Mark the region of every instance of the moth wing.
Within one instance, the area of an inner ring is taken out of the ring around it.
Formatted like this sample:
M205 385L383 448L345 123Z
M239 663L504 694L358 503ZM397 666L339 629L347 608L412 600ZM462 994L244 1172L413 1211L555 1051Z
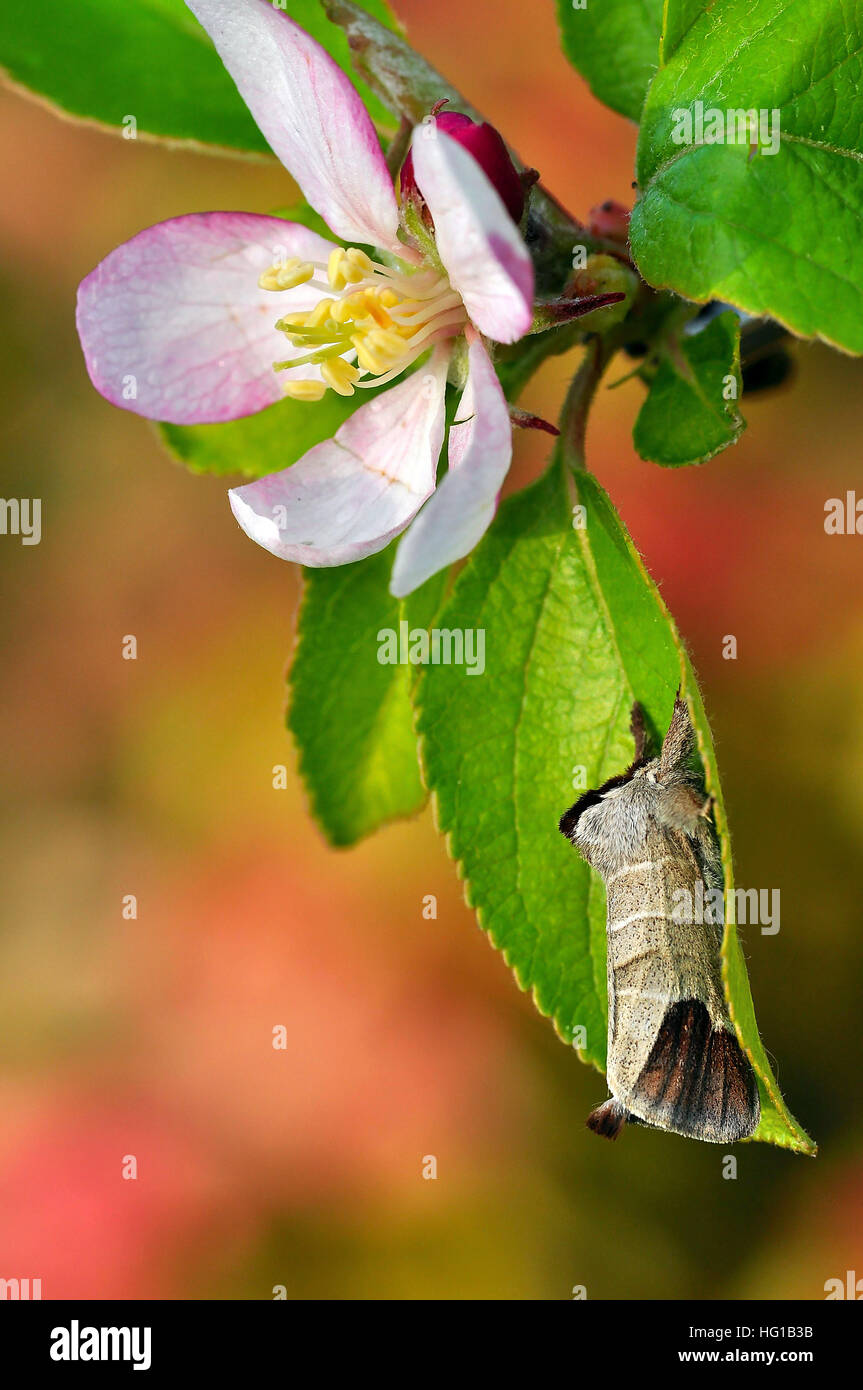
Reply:
M724 893L724 877L721 860L721 848L718 836L712 820L700 816L690 837L696 860L706 888Z
M647 1061L631 1092L621 1098L627 1109L645 1123L709 1142L728 1143L751 1136L760 1119L760 1102L755 1074L732 1029L722 1021L715 1026L705 1005L697 999L679 1000L668 1008Z

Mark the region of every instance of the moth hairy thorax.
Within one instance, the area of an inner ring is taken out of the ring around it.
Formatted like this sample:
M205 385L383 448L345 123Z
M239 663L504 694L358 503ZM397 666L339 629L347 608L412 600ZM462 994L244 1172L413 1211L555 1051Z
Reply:
M639 705L633 706L634 761L626 771L584 795L561 817L560 830L604 880L607 896L608 1086L612 1096L588 1116L589 1128L614 1139L628 1120L720 1144L751 1136L759 1122L760 1104L755 1075L737 1040L724 997L720 969L723 878L717 837L710 816L711 806L690 766L695 737L686 704L678 695L659 757L645 756L645 730Z

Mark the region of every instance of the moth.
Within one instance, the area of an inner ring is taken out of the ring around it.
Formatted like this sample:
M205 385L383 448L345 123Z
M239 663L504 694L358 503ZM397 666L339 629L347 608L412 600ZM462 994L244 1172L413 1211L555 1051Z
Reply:
M691 766L695 735L686 705L678 693L659 757L647 757L645 723L640 705L633 706L631 724L636 756L627 770L581 796L562 817L558 828L602 878L607 892L608 1086L612 1096L591 1113L586 1123L593 1132L615 1140L628 1120L714 1143L728 1143L750 1136L758 1125L761 1104L752 1066L738 1043L724 997L720 969L720 948L724 913L717 908L724 886L718 839L710 815L712 806ZM680 911L685 902L711 904L702 914Z

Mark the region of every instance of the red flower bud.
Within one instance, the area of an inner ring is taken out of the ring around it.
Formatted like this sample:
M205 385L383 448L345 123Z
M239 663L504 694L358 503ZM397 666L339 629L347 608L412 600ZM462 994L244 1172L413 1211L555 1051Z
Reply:
M628 239L629 231L630 210L614 200L609 199L591 209L589 215L588 230L595 236L616 241L625 245Z
M510 158L503 140L497 130L488 123L478 124L462 113L443 111L434 117L436 125L446 134L463 146L476 160L498 193L515 223L520 222L524 207L525 195L521 180ZM400 172L401 198L422 202L415 178L412 155L410 150Z

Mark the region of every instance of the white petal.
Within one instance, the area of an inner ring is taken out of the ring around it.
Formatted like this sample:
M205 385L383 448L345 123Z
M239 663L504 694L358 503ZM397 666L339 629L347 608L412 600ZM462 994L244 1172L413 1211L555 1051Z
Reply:
M432 491L445 428L444 401L448 353L440 348L426 366L357 410L331 439L315 446L288 469L231 491L230 499L235 518L249 537L278 557L318 568L351 562L381 550L403 530Z
M306 284L280 294L260 289L257 278L275 262L293 257L326 261L332 245L305 227L273 217L244 213L204 213L182 216L150 227L115 249L84 279L78 291L77 325L90 376L95 388L113 404L153 419L179 424L214 423L249 415L282 398L284 378L273 370L273 363L300 354L274 326L283 313L312 309L324 292ZM293 370L293 377L321 376L317 367L304 366Z
M450 434L448 451L449 471L399 543L389 589L397 598L407 595L439 570L468 554L481 538L495 514L498 495L512 458L512 431L507 404L488 354L475 335L469 348L469 375Z
M512 343L526 333L531 326L534 283L532 261L523 240L497 192L473 156L430 121L415 129L412 145L415 179L433 217L437 249L453 287L461 294L471 320L483 334L501 343Z
M300 187L308 202L317 210L338 237L398 251L398 208L392 181L372 122L352 82L322 47L282 11L265 0L185 0L210 35L223 62L268 143Z

